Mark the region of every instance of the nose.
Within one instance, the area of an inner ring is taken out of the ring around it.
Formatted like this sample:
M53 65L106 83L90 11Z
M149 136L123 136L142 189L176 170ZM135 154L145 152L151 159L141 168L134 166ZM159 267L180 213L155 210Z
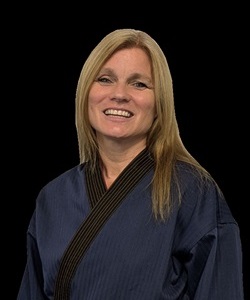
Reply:
M116 83L113 88L111 99L112 100L119 101L119 102L124 101L128 101L132 98L131 97L129 93L128 86L126 84L122 83Z

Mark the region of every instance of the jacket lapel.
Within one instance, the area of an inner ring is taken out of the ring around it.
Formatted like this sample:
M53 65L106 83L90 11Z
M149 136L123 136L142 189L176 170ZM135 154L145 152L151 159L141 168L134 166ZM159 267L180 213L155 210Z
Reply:
M135 187L140 180L149 170L153 168L154 163L147 149L144 149L123 171L109 189L107 190L104 184L99 165L92 173L87 162L84 171L85 169L85 174L87 189L89 196L91 208L91 212L81 225L67 248L62 258L55 285L55 300L66 300L70 299L70 286L71 280L79 263L92 242L106 222L119 205L126 197L129 192Z

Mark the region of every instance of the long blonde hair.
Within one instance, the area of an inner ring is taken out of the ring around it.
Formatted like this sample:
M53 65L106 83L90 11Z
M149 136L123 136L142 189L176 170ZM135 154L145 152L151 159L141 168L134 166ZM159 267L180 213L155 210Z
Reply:
M157 116L148 134L147 141L147 146L155 161L155 170L152 185L152 204L154 215L163 219L168 216L171 211L173 200L171 197L171 182L174 177L178 187L178 180L174 176L174 167L177 160L191 164L200 174L202 178L210 178L209 174L192 156L184 146L180 137L175 111L172 79L167 60L162 50L155 40L146 33L142 31L133 29L118 29L105 36L93 50L85 62L82 69L78 82L76 93L76 124L80 158L80 162L89 161L94 169L95 167L98 149L95 133L90 124L88 114L88 95L91 86L103 64L116 52L121 49L137 47L143 49L148 56L151 62L154 85ZM181 194L179 189L179 200L181 200Z

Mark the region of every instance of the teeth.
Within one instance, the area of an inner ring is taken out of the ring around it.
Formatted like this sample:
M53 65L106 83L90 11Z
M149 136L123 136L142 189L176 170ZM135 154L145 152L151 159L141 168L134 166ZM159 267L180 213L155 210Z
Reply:
M121 110L109 109L104 112L106 116L107 115L113 115L117 116L130 117L131 115L132 114L127 111Z

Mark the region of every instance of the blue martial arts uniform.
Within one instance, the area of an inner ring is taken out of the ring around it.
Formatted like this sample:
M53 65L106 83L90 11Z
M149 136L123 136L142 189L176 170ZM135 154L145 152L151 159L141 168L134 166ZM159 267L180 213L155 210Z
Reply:
M193 168L185 163L178 162L176 168L181 185L182 202L179 207L176 201L170 218L165 221L156 221L152 215L151 194L151 182L153 174L153 164L147 152L143 151L130 164L107 191L98 167L92 176L87 163L76 166L49 182L39 193L35 210L30 222L27 233L27 262L17 300L54 300L55 287L59 275L62 283L61 287L67 295L56 299L84 300L238 300L243 300L242 261L242 253L239 228L226 202L213 181L201 182ZM148 166L146 171L139 174L142 164ZM178 197L177 192L173 187L172 192Z

